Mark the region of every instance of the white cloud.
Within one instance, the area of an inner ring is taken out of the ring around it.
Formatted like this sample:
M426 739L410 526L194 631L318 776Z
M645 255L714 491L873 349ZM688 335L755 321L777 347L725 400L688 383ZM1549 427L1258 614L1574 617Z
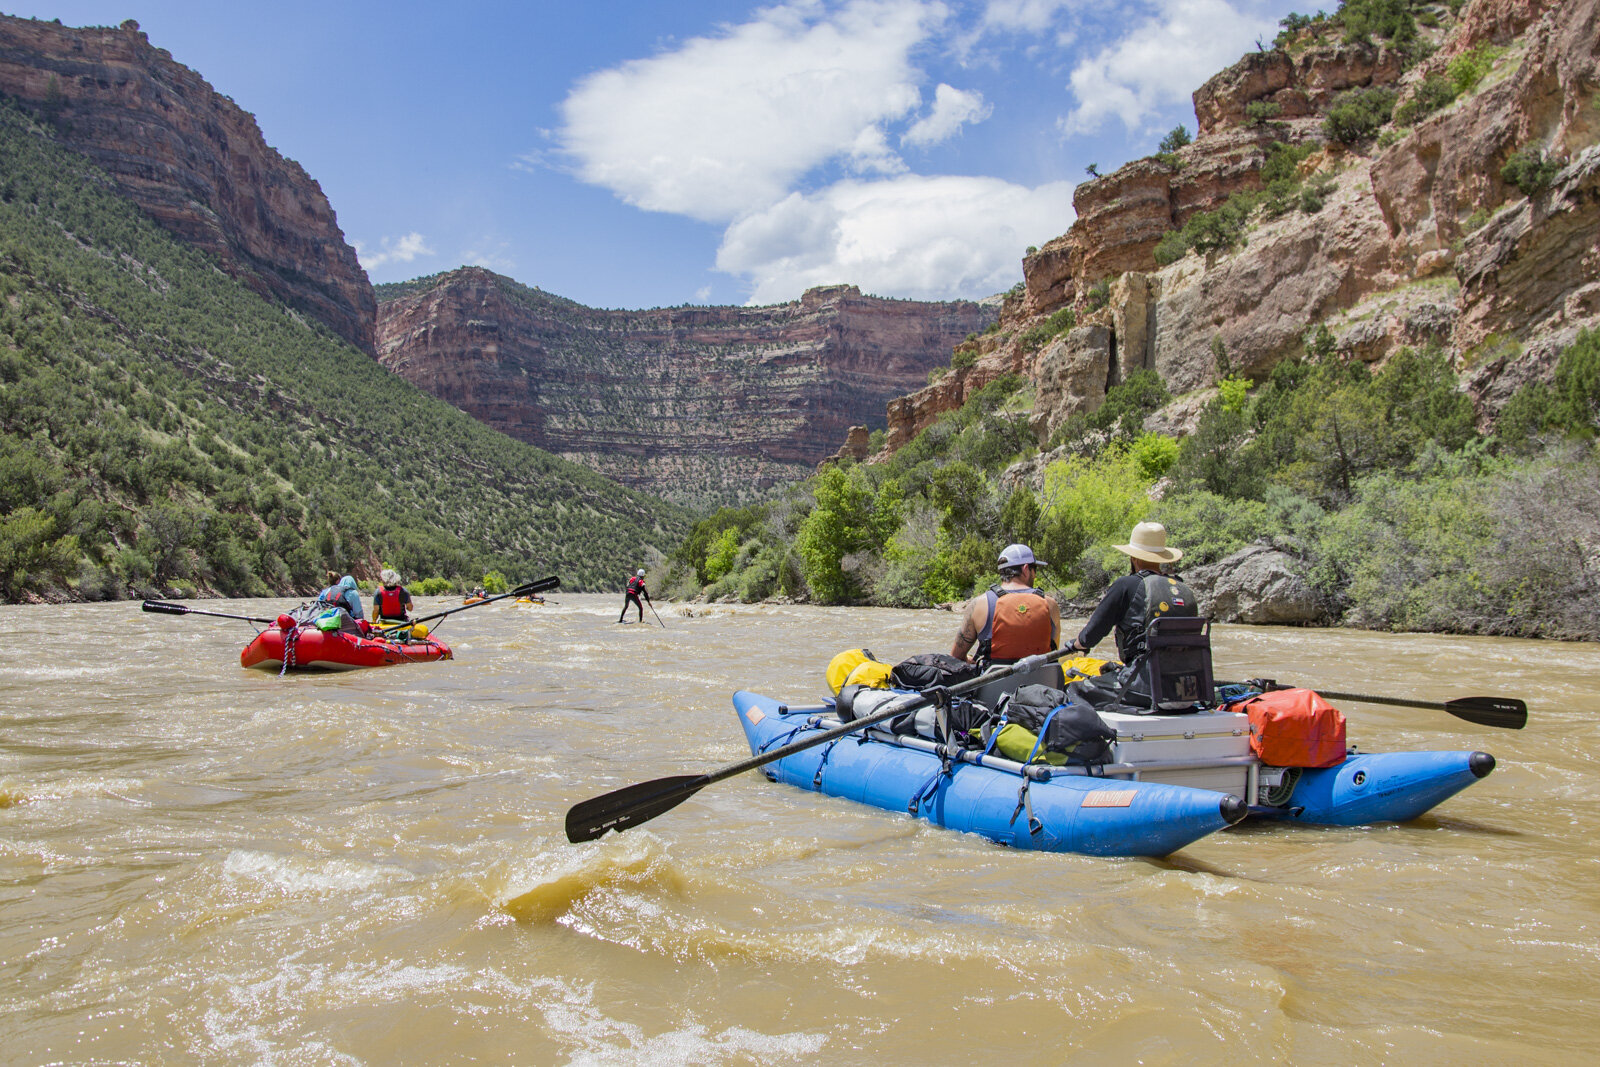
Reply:
M392 263L408 263L421 256L434 254L422 234L414 231L398 239L384 238L381 242L381 251L368 252L361 242L354 242L353 246L362 265L369 272Z
M915 123L902 137L902 142L922 146L941 143L954 135L964 123L980 122L989 117L993 109L986 104L980 91L966 92L942 83L936 89L934 106L929 114Z
M1002 291L1021 277L1021 258L1027 244L1038 244L1065 231L1072 221L1071 182L1049 183L1032 189L994 178L901 176L879 181L842 181L811 195L795 193L730 225L718 253L717 268L753 282L752 303L788 301L811 286L850 282L866 291L920 299L976 298Z
M987 27L1001 30L1039 32L1049 27L1058 12L1074 5L1074 0L989 0L985 7L982 22Z
M463 265L476 266L499 273L507 273L516 267L516 261L507 254L511 246L507 241L491 238L481 238L478 244L462 251L459 258Z
M585 181L610 189L626 202L645 209L675 213L710 222L727 222L780 201L800 177L828 161L841 160L872 172L891 173L902 166L886 146L882 125L910 114L922 100L910 54L949 14L943 4L929 0L854 0L833 11L814 0L797 0L757 11L751 20L647 59L630 61L584 78L566 96L558 141Z
M1072 71L1069 88L1080 103L1060 124L1068 135L1096 132L1107 118L1116 117L1130 130L1139 130L1160 109L1190 100L1192 92L1218 71L1232 64L1259 37L1270 39L1276 32L1276 18L1269 14L1258 15L1242 9L1258 6L1257 0L1159 0L1156 15L1130 26L1125 36L1079 64Z

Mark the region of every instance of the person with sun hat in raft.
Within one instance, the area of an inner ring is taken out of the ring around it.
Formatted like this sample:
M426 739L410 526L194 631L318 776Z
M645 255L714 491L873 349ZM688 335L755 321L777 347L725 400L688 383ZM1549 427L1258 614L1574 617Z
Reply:
M1086 653L1114 630L1118 659L1125 665L1118 675L1126 699L1136 703L1139 695L1128 688L1143 673L1139 670L1146 652L1146 633L1154 619L1165 616L1197 616L1197 597L1184 583L1162 571L1164 566L1177 563L1183 551L1167 543L1167 529L1159 522L1140 522L1134 526L1129 543L1111 546L1130 557L1130 572L1113 582L1078 635L1071 641L1072 650Z

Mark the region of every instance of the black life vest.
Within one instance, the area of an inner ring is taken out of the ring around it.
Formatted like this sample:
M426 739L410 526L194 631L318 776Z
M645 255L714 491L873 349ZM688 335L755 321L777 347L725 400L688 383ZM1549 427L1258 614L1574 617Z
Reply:
M644 592L646 584L644 578L635 576L629 579L627 586L627 592L629 596L637 597Z
M1153 620L1165 616L1193 617L1198 614L1197 599L1192 590L1176 578L1150 571L1145 577L1129 613L1118 626L1117 642L1119 653L1124 663L1130 663L1147 650L1145 636Z

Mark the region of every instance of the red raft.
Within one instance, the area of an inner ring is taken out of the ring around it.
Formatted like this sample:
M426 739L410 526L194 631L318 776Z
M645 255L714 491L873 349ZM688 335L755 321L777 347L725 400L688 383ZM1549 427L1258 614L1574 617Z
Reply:
M284 669L286 643L288 647L288 669L349 670L417 662L430 662L452 658L452 651L447 645L433 637L403 642L339 632L324 632L308 625L296 628L263 630L240 654L241 666L278 670Z

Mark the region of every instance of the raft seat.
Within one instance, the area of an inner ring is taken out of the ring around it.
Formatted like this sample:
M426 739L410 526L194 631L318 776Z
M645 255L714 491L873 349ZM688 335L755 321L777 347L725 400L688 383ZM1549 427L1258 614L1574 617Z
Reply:
M1038 684L1058 689L1065 689L1065 677L1059 663L1052 662L1040 666L1031 671L1018 673L986 684L973 691L970 698L992 709L996 706L1001 696L1014 691L1023 685Z

